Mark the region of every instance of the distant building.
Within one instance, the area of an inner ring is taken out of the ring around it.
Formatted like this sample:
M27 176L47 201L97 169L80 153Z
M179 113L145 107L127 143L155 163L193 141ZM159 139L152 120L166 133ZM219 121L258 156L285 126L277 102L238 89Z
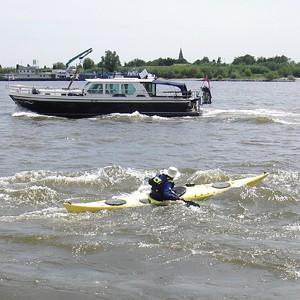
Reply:
M69 80L71 76L71 75L67 70L59 69L55 69L50 71L45 69L41 69L35 66L30 66L29 64L26 66L18 65L17 63L16 68L15 80Z
M16 67L16 72L12 72L4 74L0 76L0 81L4 80L29 81L66 81L71 80L75 73L71 70L59 69L44 69L46 68L41 69L37 66L35 64L32 66L28 65L24 66L17 64Z

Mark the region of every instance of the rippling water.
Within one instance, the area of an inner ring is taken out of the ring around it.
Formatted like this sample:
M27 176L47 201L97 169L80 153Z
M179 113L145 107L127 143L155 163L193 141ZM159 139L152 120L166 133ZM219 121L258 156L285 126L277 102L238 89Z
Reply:
M37 115L18 108L8 97L4 82L0 82L0 102L1 166L0 183L1 223L0 244L1 257L0 268L0 299L245 299L298 299L300 274L299 245L300 221L299 197L300 91L300 83L212 82L213 105L203 107L203 116L195 118L171 118L149 117L138 114L124 115L117 114L82 120L71 120ZM68 214L63 207L63 202L68 199L81 202L110 198L116 195L149 191L145 178L170 165L178 167L182 174L177 183L193 182L198 184L252 176L266 171L271 174L260 184L252 188L237 189L202 202L200 209L177 206L167 207L151 207L94 213ZM196 87L202 82L188 81L190 88ZM28 83L37 87L46 83ZM65 83L53 83L59 87Z

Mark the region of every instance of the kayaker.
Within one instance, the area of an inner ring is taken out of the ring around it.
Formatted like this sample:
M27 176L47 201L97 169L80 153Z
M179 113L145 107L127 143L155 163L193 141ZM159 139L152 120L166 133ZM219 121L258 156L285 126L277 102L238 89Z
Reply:
M155 175L156 176L150 179L149 178L149 183L151 186L150 198L151 198L157 201L172 200L174 201L179 200L184 200L184 198L177 195L173 189L174 189L174 179L178 178L180 175L180 173L177 168L173 167L169 167L168 169L163 171L159 174Z

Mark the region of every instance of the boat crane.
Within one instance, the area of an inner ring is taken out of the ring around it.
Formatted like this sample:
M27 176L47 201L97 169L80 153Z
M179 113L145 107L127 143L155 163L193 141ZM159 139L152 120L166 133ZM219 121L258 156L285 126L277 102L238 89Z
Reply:
M93 51L93 50L94 49L90 48L72 58L66 63L66 68L67 70L69 66L71 62L72 62L77 59L83 60L82 59ZM77 74L79 70L79 64L76 69L75 73L67 89L70 89L71 86L76 77Z
M74 57L69 60L66 64L66 68L67 70L69 66L71 62L72 62L78 58L81 60L86 56L92 52L93 50L94 49L90 48L88 49Z

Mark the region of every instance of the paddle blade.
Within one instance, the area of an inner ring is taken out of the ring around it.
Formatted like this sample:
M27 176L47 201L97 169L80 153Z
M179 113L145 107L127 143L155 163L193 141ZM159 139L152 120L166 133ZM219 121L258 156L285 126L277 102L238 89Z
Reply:
M192 201L183 200L187 207L192 207L190 206L195 207L200 207L200 205L199 204Z

